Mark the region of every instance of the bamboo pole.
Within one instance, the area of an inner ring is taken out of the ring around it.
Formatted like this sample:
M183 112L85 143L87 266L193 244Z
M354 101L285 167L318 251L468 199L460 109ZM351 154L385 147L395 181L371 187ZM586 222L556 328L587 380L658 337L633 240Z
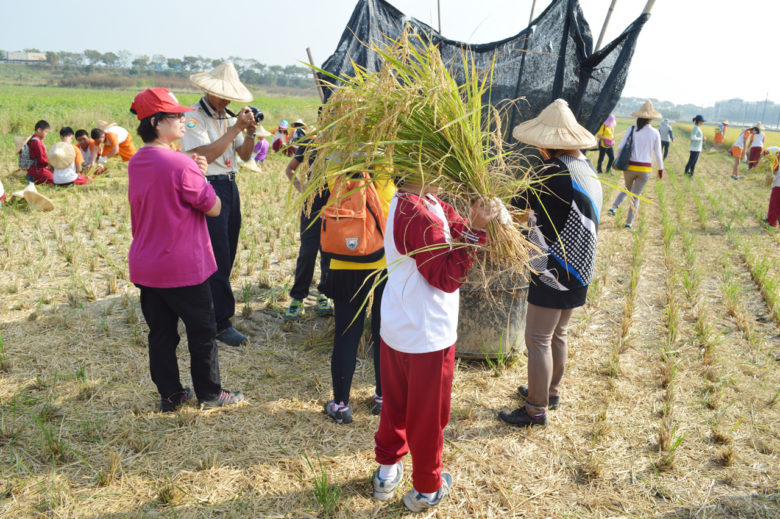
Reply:
M325 99L324 98L324 93L319 79L315 70L312 69L313 78L318 91L321 102L324 103ZM307 47L306 50L308 57L309 62L312 67L315 67L314 61L309 47Z
M442 30L441 27L441 15L440 0L437 0L438 21L438 31L440 35Z
M654 5L656 0L648 0L644 10L643 9L643 14L650 14L651 11Z
M616 4L617 0L612 0L610 5L604 22L602 26L601 30L594 52L598 51L601 47L602 42L606 32L606 29L610 20Z
M534 18L534 14L535 10L536 0L533 0L530 13L529 20L529 27Z

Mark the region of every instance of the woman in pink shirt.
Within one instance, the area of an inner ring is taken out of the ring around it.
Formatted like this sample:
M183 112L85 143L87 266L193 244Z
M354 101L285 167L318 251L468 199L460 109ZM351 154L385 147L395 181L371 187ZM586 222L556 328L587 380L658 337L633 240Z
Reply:
M180 339L177 330L179 318L185 324L191 360L191 374L195 395L204 408L219 407L244 400L241 391L226 391L221 388L216 340L216 322L208 278L217 268L204 216L218 216L222 203L203 176L206 166L204 157L189 156L171 150L170 145L184 134L184 113L194 109L181 106L171 92L163 88L146 89L135 97L131 109L141 122L137 130L145 145L130 159L128 167L128 189L133 239L129 253L130 280L139 287L142 310L149 329L149 352L151 377L158 389L161 399L160 409L164 412L174 411L182 404L193 397L192 389L183 387L179 378L176 349Z

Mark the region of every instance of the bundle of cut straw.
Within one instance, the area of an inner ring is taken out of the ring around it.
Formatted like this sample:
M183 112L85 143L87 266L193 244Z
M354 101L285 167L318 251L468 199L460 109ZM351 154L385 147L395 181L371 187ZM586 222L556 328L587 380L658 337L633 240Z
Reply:
M302 205L335 180L360 171L390 171L395 180L438 186L446 199L460 210L467 208L475 198L498 199L508 206L513 197L530 187L530 167L519 167L520 159L502 148L501 115L493 107L483 106L482 99L489 91L492 70L477 72L473 56L466 51L461 55L465 80L460 86L453 78L433 43L406 30L401 39L383 47L373 46L383 63L379 72L372 73L353 63L354 75L334 78L334 92L323 111L318 126L322 128L309 149L317 152L306 188L298 202ZM530 246L518 224L503 225L493 221L489 226L488 250L493 261L526 268ZM521 216L508 207L515 217Z

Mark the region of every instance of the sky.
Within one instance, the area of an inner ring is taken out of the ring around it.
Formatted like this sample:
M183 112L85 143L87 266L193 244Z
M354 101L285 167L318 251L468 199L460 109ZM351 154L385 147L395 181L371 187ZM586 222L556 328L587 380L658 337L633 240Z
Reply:
M305 48L309 47L318 66L334 51L356 3L355 0L134 0L130 2L104 2L97 8L76 9L73 4L59 0L37 0L35 9L44 14L34 20L36 31L28 24L18 22L29 17L29 4L3 1L3 14L0 23L0 49L13 51L26 48L78 52L91 48L106 53L125 49L134 54L162 54L173 59L192 54L216 59L231 56L254 59L269 65L288 65L307 60ZM772 0L657 0L638 42L623 95L655 98L682 104L712 105L715 101L740 97L749 101L763 101L768 94L770 100L780 104L780 68L767 60L777 47L777 35L780 30L780 1ZM440 0L442 34L450 39L484 44L514 35L527 26L533 0ZM604 40L606 45L642 12L647 0L617 0ZM438 28L437 0L388 0L400 11ZM610 0L579 0L596 41L610 4ZM541 13L551 0L536 0L535 14Z

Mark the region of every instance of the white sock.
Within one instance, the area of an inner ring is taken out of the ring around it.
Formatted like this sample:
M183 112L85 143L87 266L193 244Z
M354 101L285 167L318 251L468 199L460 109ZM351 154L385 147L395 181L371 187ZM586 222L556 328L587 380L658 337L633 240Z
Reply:
M432 500L436 494L436 492L430 493L426 493L420 492L418 493L424 497L424 498L428 500Z
M398 469L397 464L390 465L386 465L382 464L379 468L379 478L383 480L387 480L391 481L395 479L398 473Z

